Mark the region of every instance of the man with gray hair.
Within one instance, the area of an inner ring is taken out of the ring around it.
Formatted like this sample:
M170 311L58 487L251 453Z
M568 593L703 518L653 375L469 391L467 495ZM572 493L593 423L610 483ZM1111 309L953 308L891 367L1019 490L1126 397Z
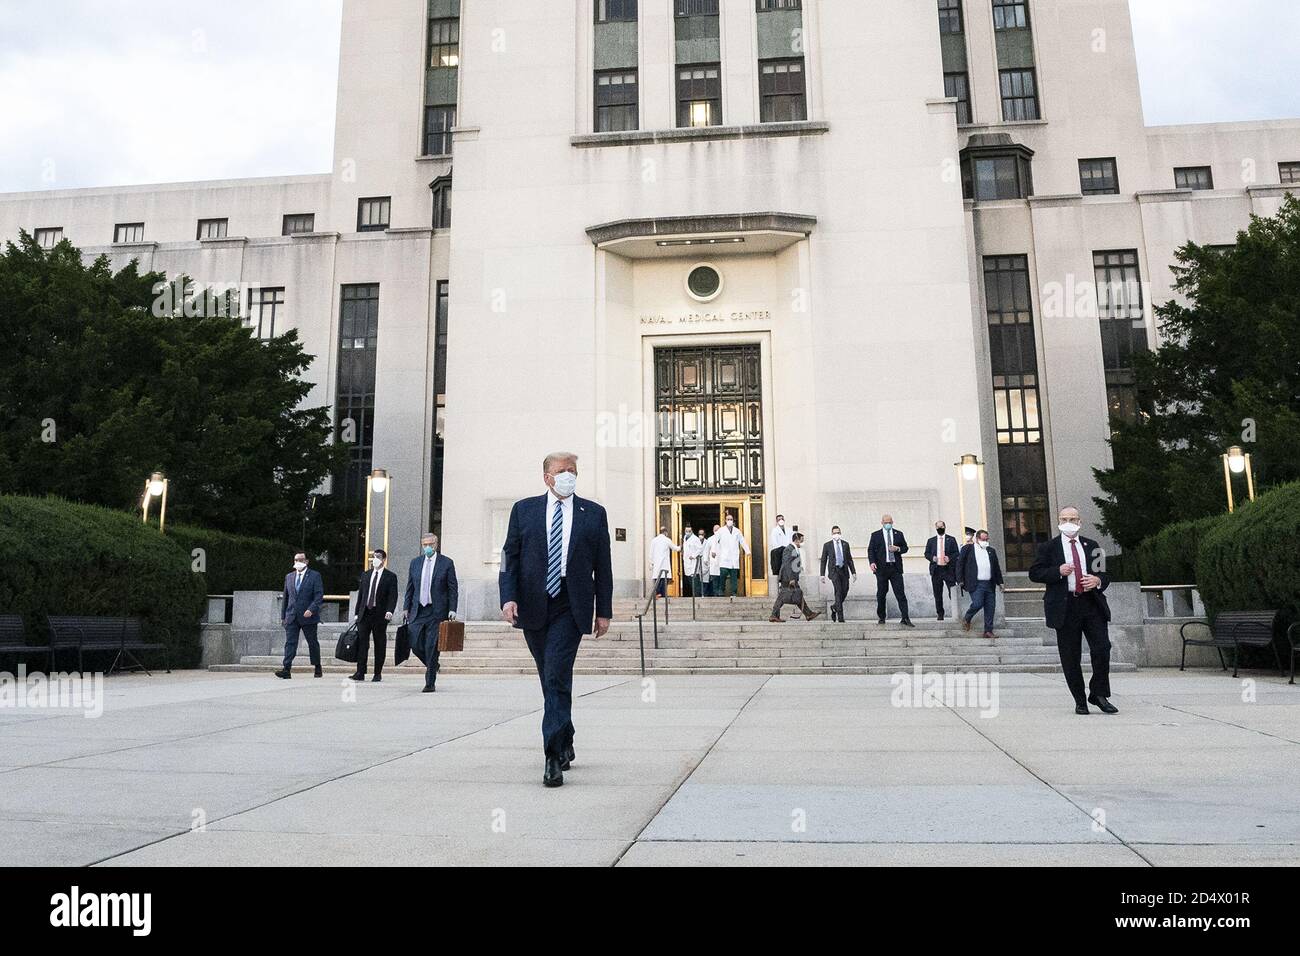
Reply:
M439 540L436 534L426 533L422 538L421 554L410 563L404 603L405 619L409 629L409 644L416 655L426 663L424 694L435 692L439 665L438 632L442 621L455 619L458 605L458 584L454 564L449 558L439 552Z
M563 774L575 761L572 703L573 668L583 635L594 633L597 639L607 633L612 615L612 561L607 515L601 504L575 496L579 461L573 453L548 454L543 463L544 494L520 500L513 507L503 548L499 587L503 620L522 630L536 665L544 697L542 732L545 759L543 782L549 788L563 785Z

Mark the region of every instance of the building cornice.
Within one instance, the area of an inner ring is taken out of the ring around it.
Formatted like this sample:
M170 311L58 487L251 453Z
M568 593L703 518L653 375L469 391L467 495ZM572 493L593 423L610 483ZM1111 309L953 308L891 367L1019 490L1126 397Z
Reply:
M800 121L737 126L695 127L672 129L585 134L572 136L570 142L576 148L595 148L725 140L759 139L824 135L830 131L830 124L823 121Z
M652 218L620 220L589 227L586 234L597 247L612 242L629 239L723 234L740 235L748 233L771 232L810 235L817 223L816 216L776 212Z

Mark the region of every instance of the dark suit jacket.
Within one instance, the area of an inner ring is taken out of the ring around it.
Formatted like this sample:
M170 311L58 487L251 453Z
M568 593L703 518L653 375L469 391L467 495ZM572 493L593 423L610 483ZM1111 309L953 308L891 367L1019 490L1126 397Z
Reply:
M963 589L969 594L973 594L979 583L977 559L975 555L976 545L972 544L962 547L957 563L957 576ZM1004 581L999 558L995 549L990 546L988 552L990 563L991 576L988 583L994 586L1003 585Z
M880 529L873 533L869 541L868 556L869 564L876 564L878 571L883 570L886 563L886 550L884 530ZM902 557L910 548L901 532L896 527L893 531L893 543L900 548L899 552L894 554L895 561L901 569L902 565Z
M533 631L546 628L548 600L546 586L549 552L549 530L545 525L548 493L519 501L512 507L499 577L499 597L502 606L513 601L518 607L516 626ZM592 634L594 617L612 618L612 563L607 515L602 505L574 495L572 525L566 562L566 587L572 613L580 634Z
M286 626L294 623L312 625L319 623L321 606L323 599L323 583L320 574L309 567L305 572L301 588L295 589L296 571L291 571L286 577L284 585L283 622ZM312 616L308 618L302 616L306 611L310 611Z
M376 608L381 615L395 612L397 602L398 582L395 573L382 567L376 597ZM358 593L354 610L354 618L359 618L365 609L371 585L372 574L376 573L372 569L363 573L359 582Z
M1061 535L1059 535L1038 547L1036 558L1029 572L1029 576L1032 581L1046 585L1044 597L1044 610L1047 627L1058 629L1064 625L1071 588L1071 579L1060 575L1060 566L1067 563ZM1083 554L1083 570L1085 574L1095 574L1102 582L1099 589L1086 593L1076 600L1093 601L1107 622L1112 617L1104 592L1109 587L1109 578L1104 572L1091 570L1090 566L1101 552L1099 544L1094 540L1079 536Z
M944 551L948 559L948 564L941 568L936 562L939 555L938 538L937 534L926 541L925 557L930 563L930 571L932 575L941 575L951 587L958 579L957 565L961 551L954 536L944 534Z
M440 622L448 619L450 613L458 609L458 583L453 560L438 551L432 575L430 593L435 621ZM419 608L418 599L425 556L421 554L410 563L403 606L409 623L414 621Z
M827 576L827 570L835 568L835 544L832 539L824 544L820 562L820 573L822 577ZM845 569L852 574L857 574L852 555L850 543L845 539L841 539L840 543L843 550Z

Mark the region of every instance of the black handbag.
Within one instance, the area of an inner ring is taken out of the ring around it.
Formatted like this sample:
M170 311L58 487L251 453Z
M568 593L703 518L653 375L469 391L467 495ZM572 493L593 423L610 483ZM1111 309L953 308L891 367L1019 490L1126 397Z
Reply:
M340 637L335 650L335 658L348 663L358 663L358 627L354 622Z
M409 628L407 624L400 625L396 632L394 658L394 666L398 666L402 664L410 657Z

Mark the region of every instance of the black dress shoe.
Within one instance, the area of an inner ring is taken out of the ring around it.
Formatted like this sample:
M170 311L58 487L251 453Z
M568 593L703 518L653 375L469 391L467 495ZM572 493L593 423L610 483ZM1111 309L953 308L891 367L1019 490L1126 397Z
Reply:
M435 693L435 687L431 685L423 687L422 693Z
M571 767L576 755L573 746L566 747L561 758L560 769L567 772Z
M1076 704L1075 712L1076 714L1086 716L1091 714L1086 704Z
M563 776L560 759L556 757L548 757L546 758L543 782L546 787L560 787L563 783Z
M1104 713L1109 715L1118 714L1119 712L1118 708L1111 704L1107 698L1094 695L1089 697L1089 702L1098 707Z
M885 618L878 618L878 624L883 625L887 622Z
M282 679L291 679L292 673L290 669L286 668L274 672L276 677Z
M908 619L901 620L901 625L905 627L914 628L916 625Z
M323 678L323 671L321 665L316 665L314 671L314 678Z
M372 682L377 683L382 681L381 675L377 674L372 677Z
M365 674L354 674L349 676L349 680L357 682L365 681Z

